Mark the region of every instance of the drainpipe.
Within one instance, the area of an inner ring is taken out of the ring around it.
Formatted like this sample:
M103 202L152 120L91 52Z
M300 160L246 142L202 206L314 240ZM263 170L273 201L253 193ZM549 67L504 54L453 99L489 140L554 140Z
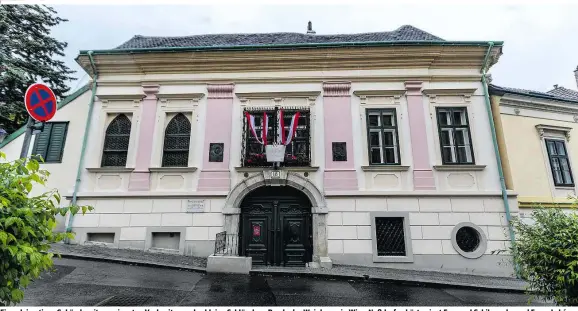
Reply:
M511 244L514 245L515 241L515 234L511 222L511 216L506 187L504 174L497 140L497 136L492 113L488 89L488 85L486 77L487 63L489 56L494 45L494 42L489 42L489 46L480 71L482 75L482 81L487 113L490 124L495 157L496 157L497 164L500 181L501 192L506 214ZM520 277L519 265L516 264L514 268L517 276Z
M86 123L84 133L79 163L78 165L76 178L73 193L72 200L70 206L76 205L77 201L77 195L81 181L82 171L83 169L87 143L89 130L91 125L92 115L97 85L97 81L98 75L94 61L92 56L93 52L89 50L88 55L93 72L92 94L90 99ZM70 214L67 223L66 232L71 232L74 215ZM67 243L69 244L71 240L67 239Z

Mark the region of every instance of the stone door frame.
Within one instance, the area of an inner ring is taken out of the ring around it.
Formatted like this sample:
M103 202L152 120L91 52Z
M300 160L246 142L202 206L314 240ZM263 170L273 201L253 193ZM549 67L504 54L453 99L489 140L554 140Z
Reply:
M240 205L243 199L254 189L264 186L289 186L301 191L310 199L312 215L313 245L313 266L327 268L331 268L332 264L331 260L328 255L327 222L327 217L328 211L324 197L317 187L308 179L294 172L265 170L261 173L258 173L243 180L237 184L227 196L223 210L224 218L224 230L229 234L233 234L238 235L239 231L241 209ZM231 250L234 255L238 255L238 249L235 248Z

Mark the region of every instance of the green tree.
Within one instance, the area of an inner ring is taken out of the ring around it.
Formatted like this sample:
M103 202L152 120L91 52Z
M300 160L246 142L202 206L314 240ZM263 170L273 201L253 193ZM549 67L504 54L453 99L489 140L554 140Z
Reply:
M547 300L553 300L558 306L578 306L578 213L566 213L562 210L557 208L544 208L538 207L532 212L532 221L524 221L517 218L512 221L516 234L516 243L511 249L515 263L519 266L522 278L529 283L528 291L529 293Z
M40 169L37 161L33 159L19 159L12 162L7 162L4 154L0 152L0 306L19 303L23 298L23 291L31 281L39 277L41 273L51 268L53 264L53 255L50 251L50 244L61 241L65 238L74 238L73 233L56 233L52 231L56 226L55 216L59 214L65 216L68 212L75 214L80 211L84 214L94 208L87 206L78 206L60 207L60 196L56 190L33 197L30 193L34 184L44 185L49 175L48 171Z
M52 89L57 98L61 98L71 89L66 85L67 81L76 79L71 76L74 72L67 67L64 62L55 57L64 55L64 50L67 46L67 42L60 42L50 36L50 28L68 20L57 17L56 11L49 7L38 5L0 5L0 115L5 117L0 124L10 134L26 123L28 116L23 103L25 93L28 86L40 79Z

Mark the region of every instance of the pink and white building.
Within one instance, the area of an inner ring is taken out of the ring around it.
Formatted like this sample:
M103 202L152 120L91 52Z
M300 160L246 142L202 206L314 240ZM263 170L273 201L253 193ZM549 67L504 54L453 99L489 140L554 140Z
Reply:
M497 62L502 50L499 43L446 41L408 25L389 32L329 36L297 33L213 35L170 38L136 36L113 50L81 51L76 61L92 76L98 74L94 105L90 111L91 89L85 88L66 101L57 114L52 129L36 136L32 149L51 161L42 165L54 174L49 186L59 188L69 201L75 196L78 204L95 206L94 212L65 221L76 234L76 243L203 256L214 254L216 236L224 231L229 255L252 258L253 265L309 266L329 268L335 264L450 271L478 274L508 275L513 271L506 255L493 253L509 246L506 218L480 70ZM265 160L263 141L263 114L269 116L267 144L275 142L279 133L277 115L283 110L287 134L294 113L301 113L295 135L286 149L286 158L277 169ZM0 148L11 157L18 156L23 136L13 135ZM245 111L255 117L256 139L248 126ZM508 192L510 211L517 213L516 195ZM76 167L81 164L80 182L75 189ZM88 139L83 152L84 134ZM88 116L91 126L85 131Z

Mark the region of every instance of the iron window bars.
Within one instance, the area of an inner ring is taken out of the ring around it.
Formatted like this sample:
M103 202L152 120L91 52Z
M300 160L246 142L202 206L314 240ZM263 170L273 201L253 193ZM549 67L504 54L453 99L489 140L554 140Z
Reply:
M243 167L270 167L274 164L267 162L264 145L260 144L250 131L249 126L244 114L245 111L249 113L255 117L255 131L260 138L262 134L262 124L263 114L266 113L269 117L267 137L267 144L272 144L277 141L278 135L278 127L279 109L267 107L249 107L244 110L243 115L242 152L242 157L241 162ZM288 132L292 118L298 110L300 113L297 129L294 137L290 144L286 146L285 155L285 161L279 164L283 167L302 167L311 165L311 148L310 125L310 112L308 107L283 107L285 131Z

